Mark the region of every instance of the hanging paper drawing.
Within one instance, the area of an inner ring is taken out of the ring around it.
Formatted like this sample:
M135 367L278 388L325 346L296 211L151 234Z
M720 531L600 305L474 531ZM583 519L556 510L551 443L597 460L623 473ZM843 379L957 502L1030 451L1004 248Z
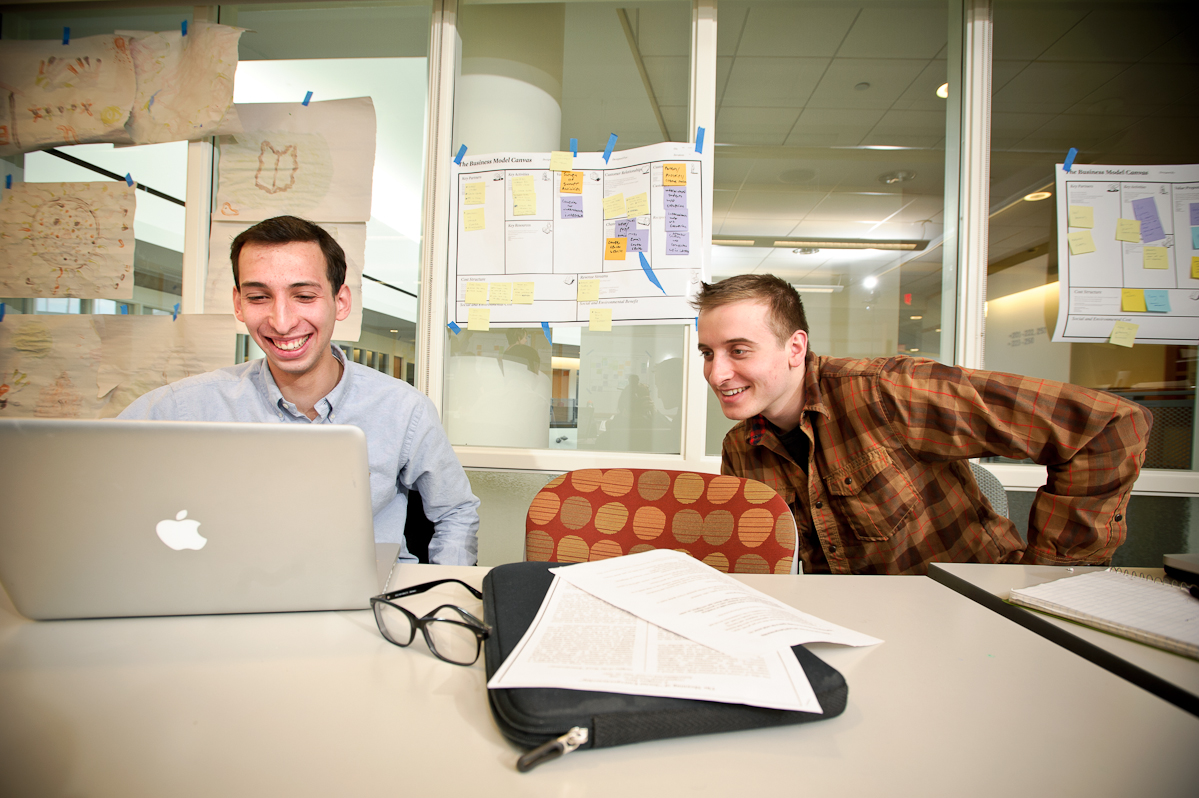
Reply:
M92 322L93 316L8 315L0 327L0 418L95 418L104 402L95 396L100 341Z
M91 183L21 183L4 192L0 202L0 297L61 297L131 299L133 295L134 230L135 190L122 182Z
M295 186L299 163L297 145L293 144L277 149L268 141L262 141L258 162L258 169L255 174L255 187L268 194L275 194L290 190Z

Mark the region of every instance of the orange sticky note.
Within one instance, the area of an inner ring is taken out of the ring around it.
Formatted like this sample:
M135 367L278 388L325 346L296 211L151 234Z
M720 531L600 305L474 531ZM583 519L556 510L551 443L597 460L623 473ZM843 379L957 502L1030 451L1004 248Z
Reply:
M624 260L626 256L627 238L607 238L605 248L604 260Z
M685 186L687 183L686 168L686 164L680 163L667 163L663 165L663 186Z
M1121 309L1125 312L1147 312L1145 298L1143 289L1134 289L1124 288L1121 292Z
M583 172L579 171L561 171L560 193L567 194L582 194Z
M612 308L591 308L589 312L589 331L611 331L612 325Z

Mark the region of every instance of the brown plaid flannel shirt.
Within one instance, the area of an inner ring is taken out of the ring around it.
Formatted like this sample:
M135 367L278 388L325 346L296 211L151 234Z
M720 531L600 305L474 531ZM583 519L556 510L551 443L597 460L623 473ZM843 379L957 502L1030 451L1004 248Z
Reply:
M760 415L737 424L724 438L722 473L757 479L773 487L790 504L800 531L800 552L805 572L923 574L934 561L1046 564L1103 564L1126 537L1125 512L1131 489L1143 461L1151 422L1142 407L1109 394L1066 384L994 372L968 370L910 357L863 360L817 357L808 352L802 428L812 442L807 477L780 442L777 430ZM1039 490L1031 514L1027 547L1011 522L995 513L982 495L964 459L984 456L1030 459L1048 467L1047 484Z

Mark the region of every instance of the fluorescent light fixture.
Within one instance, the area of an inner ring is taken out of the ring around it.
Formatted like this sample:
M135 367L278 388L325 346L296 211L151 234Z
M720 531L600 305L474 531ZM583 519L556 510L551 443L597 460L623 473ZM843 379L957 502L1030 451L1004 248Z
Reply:
M906 351L911 352L918 352L920 351L919 348L910 348Z
M947 100L949 92L949 85L947 82L940 85L936 91L936 96Z
M1037 191L1024 196L1023 200L1031 202L1043 200L1052 196L1052 193L1048 191Z
M713 239L713 244L720 246L732 246L751 247L755 245L755 240L751 239Z
M580 366L580 358L573 358L557 356L552 356L552 368L555 370L579 370Z
M910 320L922 320L923 316L921 315L910 315Z
M838 249L860 250L865 249L914 251L924 249L923 242L913 241L890 241L850 240L846 239L837 241L783 240L774 240L773 247L801 248Z
M792 286L798 293L813 293L828 294L841 292L843 289L843 285L814 285L792 284Z

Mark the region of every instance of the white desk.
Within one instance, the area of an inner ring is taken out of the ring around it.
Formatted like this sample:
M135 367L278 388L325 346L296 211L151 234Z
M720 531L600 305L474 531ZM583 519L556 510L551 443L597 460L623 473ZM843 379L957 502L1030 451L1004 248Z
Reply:
M577 752L524 775L514 770L518 750L503 740L488 713L482 664L464 669L435 660L419 641L405 651L381 640L369 612L354 612L33 623L0 606L0 795L137 796L291 796L468 795L472 796L819 795L1085 796L1142 794L1191 796L1199 779L1199 720L924 577L758 576L744 581L819 616L888 641L866 650L814 645L814 650L844 674L851 688L846 713L826 722ZM413 584L454 574L478 585L484 569L402 566L398 584ZM420 611L456 594L429 594L409 605Z
M1036 566L953 563L930 565L930 577L1020 624L1144 687L1194 713L1199 713L1199 661L1054 616L1003 603L1012 590L1104 569L1100 567L1078 567ZM1161 569L1130 569L1156 576L1165 574Z

